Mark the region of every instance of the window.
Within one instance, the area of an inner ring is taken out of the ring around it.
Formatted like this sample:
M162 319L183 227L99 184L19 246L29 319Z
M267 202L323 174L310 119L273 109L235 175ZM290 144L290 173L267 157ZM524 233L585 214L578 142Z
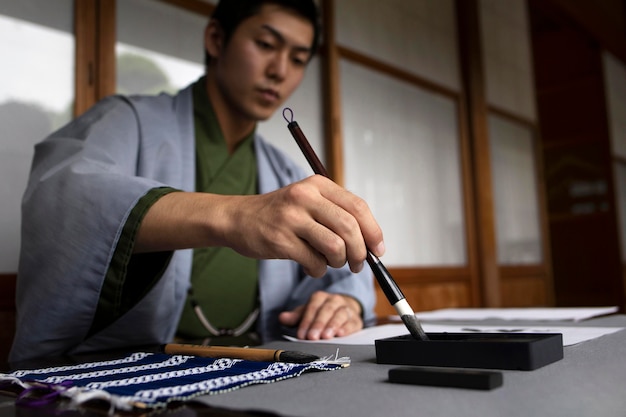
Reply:
M346 187L367 201L385 233L387 251L385 263L395 266L466 265L465 236L462 199L458 131L455 102L449 98L426 91L346 61L342 62L341 69L344 127L344 155L346 171Z
M512 0L508 1L494 0L480 0L481 34L483 51L487 101L491 105L515 114L527 120L536 121L536 115L532 74L532 65L526 4L525 0Z
M397 0L381 1L373 0L345 1L336 1L337 42L341 45L405 70L439 84L458 91L460 87L457 52L454 2L450 0Z
M117 92L125 94L133 93L152 94L163 92L173 93L198 79L204 73L203 32L208 18L164 3L151 0L126 0L117 2L117 42L116 46L117 66ZM153 30L156 26L160 30Z
M489 119L489 133L491 149L492 175L494 185L496 221L496 233L498 261L499 265L514 265L537 264L542 263L542 244L539 220L535 155L533 131L529 129L492 114Z
M26 186L33 154L33 146L58 127L71 119L74 96L74 66L73 1L69 0L24 0L20 1L2 0L0 4L0 51L3 61L3 81L0 85L0 125L2 129L2 146L0 150L0 177L7 179L0 182L0 248L0 271L12 272L17 270L19 248L20 206L23 193Z

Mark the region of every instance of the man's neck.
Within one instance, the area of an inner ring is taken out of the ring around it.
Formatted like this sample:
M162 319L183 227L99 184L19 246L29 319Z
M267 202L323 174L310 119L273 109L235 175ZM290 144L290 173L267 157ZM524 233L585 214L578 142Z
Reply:
M242 140L252 132L256 125L256 121L247 118L234 110L224 99L216 84L215 79L207 75L206 82L206 87L208 96L216 116L230 154L232 154Z

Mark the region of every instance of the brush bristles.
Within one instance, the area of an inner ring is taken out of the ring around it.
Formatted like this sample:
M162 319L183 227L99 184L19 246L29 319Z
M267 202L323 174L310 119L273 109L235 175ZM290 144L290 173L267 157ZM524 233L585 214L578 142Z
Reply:
M412 336L417 340L428 341L429 339L422 327L419 321L414 315L410 315L406 314L401 316L401 318L407 328Z
M279 355L278 359L282 362L295 363L301 364L308 363L321 359L318 356L306 353L294 351L282 351Z

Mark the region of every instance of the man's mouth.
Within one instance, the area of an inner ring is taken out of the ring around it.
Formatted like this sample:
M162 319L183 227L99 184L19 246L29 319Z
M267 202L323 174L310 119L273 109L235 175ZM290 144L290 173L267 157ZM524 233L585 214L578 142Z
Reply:
M280 100L280 94L276 90L268 88L261 88L258 90L262 97L264 101L271 102L275 102L279 100Z

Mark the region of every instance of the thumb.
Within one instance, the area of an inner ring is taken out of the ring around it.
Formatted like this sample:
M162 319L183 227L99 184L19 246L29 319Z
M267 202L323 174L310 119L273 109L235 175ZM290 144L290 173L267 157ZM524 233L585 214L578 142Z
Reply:
M298 324L301 319L304 310L304 306L300 306L290 311L284 311L280 313L278 318L280 323L285 326L292 327Z

